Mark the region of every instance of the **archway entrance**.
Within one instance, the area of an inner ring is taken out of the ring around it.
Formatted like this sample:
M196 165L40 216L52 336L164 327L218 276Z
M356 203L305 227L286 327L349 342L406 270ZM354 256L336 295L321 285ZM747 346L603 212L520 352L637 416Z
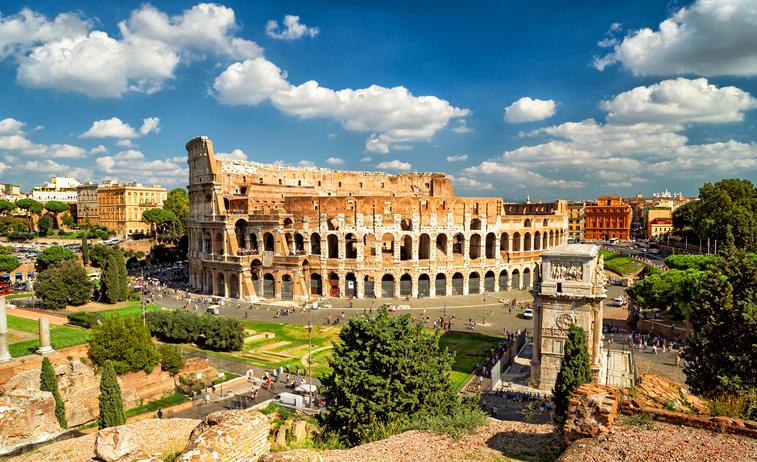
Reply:
M332 297L339 297L340 292L339 283L339 277L336 273L332 272L329 276L329 295Z
M347 273L345 277L345 296L350 297L357 297L357 282L356 277L354 273Z
M479 273L475 272L471 272L469 276L469 294L476 294L480 293L480 282L481 282Z
M489 271L485 274L484 283L484 287L485 291L490 293L495 291L495 275L493 271Z
M400 279L400 296L404 297L411 296L412 292L412 277L408 274L403 274Z
M382 292L381 296L384 298L393 298L395 295L394 286L395 280L393 276L389 274L385 274L382 278L381 283Z
M374 299L376 295L375 292L375 285L374 278L370 276L365 276L364 279L364 297L374 297Z
M320 274L316 273L312 273L310 277L310 293L313 295L322 295L322 278Z
M463 293L464 279L462 274L458 272L453 274L452 279L452 295L462 295Z
M281 287L281 299L293 299L293 294L294 290L292 277L287 274L282 276Z
M430 279L429 275L425 274L420 274L418 281L418 295L421 297L426 297L430 296Z
M508 278L508 274L507 270L502 270L499 275L499 279L498 284L500 292L501 291L505 291L507 290Z
M446 275L443 273L437 273L435 280L435 292L436 296L447 296L446 289Z
M275 298L275 279L273 275L269 273L265 273L263 281L263 297L271 299Z

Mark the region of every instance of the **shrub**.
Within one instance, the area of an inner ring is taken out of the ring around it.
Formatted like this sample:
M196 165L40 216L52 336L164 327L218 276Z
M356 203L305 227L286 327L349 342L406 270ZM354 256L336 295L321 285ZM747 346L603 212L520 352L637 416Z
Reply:
M95 327L89 346L89 356L96 365L101 366L110 361L118 374L142 370L148 373L152 372L153 368L159 362L160 356L153 342L148 329L142 322L142 320L135 317L127 317L123 318L118 315L113 315L103 320L102 325Z
M151 311L146 314L147 324L152 334L164 341L174 343L195 343L202 347L220 351L238 351L243 347L244 330L240 321L235 319L221 316L213 316L185 311Z
M57 263L64 261L69 261L76 262L78 259L75 253L68 248L56 245L47 248L38 254L36 263L38 271L41 271Z
M100 317L98 314L90 312L74 312L67 315L69 324L70 324L90 329L93 328L99 324Z
M159 346L158 348L161 358L160 362L162 370L168 372L171 376L175 376L186 364L185 359L179 347L175 345L164 345Z

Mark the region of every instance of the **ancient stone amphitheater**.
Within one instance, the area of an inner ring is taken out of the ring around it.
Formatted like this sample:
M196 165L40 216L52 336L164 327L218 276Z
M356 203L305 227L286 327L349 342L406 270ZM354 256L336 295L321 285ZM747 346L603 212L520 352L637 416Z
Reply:
M404 173L395 175L379 172L356 172L277 166L215 157L212 142L204 136L188 141L190 216L188 225L190 282L195 289L221 296L246 299L289 299L303 301L319 296L342 297L428 297L496 292L513 288L530 288L538 278L537 269L541 250L566 242L567 202L541 203L507 203L499 198L455 197L450 179L441 173Z

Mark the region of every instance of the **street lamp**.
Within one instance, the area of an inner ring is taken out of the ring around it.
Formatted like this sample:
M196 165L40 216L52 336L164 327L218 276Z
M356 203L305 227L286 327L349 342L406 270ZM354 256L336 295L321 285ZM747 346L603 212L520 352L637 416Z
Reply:
M487 292L485 289L483 297L484 306L482 320L482 325L485 325L486 307L486 298Z

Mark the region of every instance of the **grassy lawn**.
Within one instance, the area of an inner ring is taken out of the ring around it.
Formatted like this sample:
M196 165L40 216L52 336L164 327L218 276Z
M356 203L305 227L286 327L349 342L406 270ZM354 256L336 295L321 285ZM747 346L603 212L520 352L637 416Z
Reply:
M176 405L189 401L189 400L186 396L179 392L175 392L174 394L149 402L137 407L127 410L125 414L127 418L151 412L155 412L159 409L161 409Z
M621 255L605 250L600 250L600 254L604 257L604 262L605 268L622 276L634 276L646 266L644 264L637 261L630 257Z
M275 334L273 338L267 339L263 338L245 343L242 354L236 354L235 357L240 358L253 365L269 368L283 367L288 364L293 371L298 365L302 370L303 366L301 359L307 354L308 336L306 326L301 325L251 321L243 321L243 326L247 331L246 336L267 332ZM312 332L312 346L313 350L329 346L338 339L340 328L336 327L314 326ZM313 354L313 373L317 376L328 371L328 358L332 351L328 349Z
M25 332L34 333L38 333L38 321L33 320L10 315L7 315L7 322L9 328Z
M473 372L475 365L483 360L489 352L504 337L484 334L453 331L448 331L441 336L440 345L442 348L446 347L451 351L456 352L455 357L455 361L452 368L451 379L456 389L460 390Z
M129 301L123 307L99 311L97 313L104 318L111 316L114 314L118 314L122 316L126 316L141 315L142 312L141 303L140 301ZM146 311L151 311L160 310L160 306L156 304L148 304L144 307Z
M228 372L224 372L224 377L222 378L216 378L211 384L215 385L232 380L236 378L240 377L240 375Z
M5 296L6 300L11 300L23 298L27 298L34 294L32 293L34 292L27 292L23 293L20 293L7 295Z
M83 344L89 340L90 335L90 331L86 329L77 327L52 325L51 328L51 344L53 348L58 349ZM16 357L34 353L39 346L39 340L35 339L14 343L8 346L12 356ZM37 322L30 320L8 316L9 325L14 322L17 326L24 327L18 329L27 332L38 334ZM28 323L32 323L34 326L33 331L30 327ZM11 322L11 318L16 318L12 321Z

